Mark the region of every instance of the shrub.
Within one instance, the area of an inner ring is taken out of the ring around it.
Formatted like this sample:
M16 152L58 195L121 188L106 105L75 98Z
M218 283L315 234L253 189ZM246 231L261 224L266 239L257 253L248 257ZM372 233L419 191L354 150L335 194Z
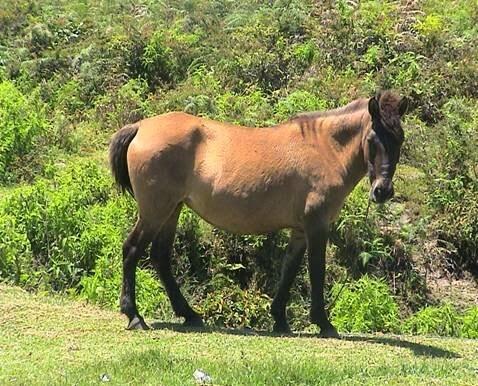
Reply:
M464 312L462 321L463 325L461 331L461 335L462 337L475 339L478 338L478 306L473 306Z
M271 324L270 309L271 298L252 288L248 289L242 289L232 280L224 276L217 275L208 285L205 292L206 296L198 305L200 312L208 323L215 325L231 328L243 327L266 328L270 328Z
M218 112L215 118L233 123L251 126L258 126L266 124L268 119L272 114L272 109L267 98L259 90L255 90L250 93L243 95L237 95L227 92L216 99L216 104Z
M18 225L15 216L8 214L3 214L0 218L0 277L18 284L24 284L27 278L26 272L30 272L31 268L30 264L32 259L29 241L22 227Z
M0 82L0 182L7 182L21 178L21 173L17 170L21 170L21 165L28 164L26 160L33 156L33 152L36 142L41 134L43 134L47 126L47 123L40 104L33 97L27 98L9 81Z
M361 264L361 269L366 268L368 264L378 264L383 265L393 261L392 250L389 241L381 233L377 226L377 223L383 213L372 208L366 208L370 205L365 184L361 183L351 192L343 208L332 232L332 240L339 246L338 257L348 266L355 267L357 259Z
M311 93L307 91L296 90L283 99L279 100L275 106L275 116L279 122L286 120L299 113L321 110L326 110L327 106L327 103Z
M437 307L429 306L419 311L408 319L404 324L404 331L408 333L423 335L426 334L431 334L443 336L452 336L457 337L461 335L462 322L462 318L452 304L445 304Z
M19 257L9 259L9 269L2 269L2 275L16 282L33 287L44 286L56 290L64 290L78 284L81 276L93 268L95 260L110 243L119 244L114 235L123 234L126 220L119 227L118 219L130 216L128 206L122 197L113 203L107 203L111 193L111 181L105 170L93 162L81 160L63 170L54 172L53 180L40 179L34 185L15 189L0 202L0 229L10 229L8 235L16 242L4 245L3 249L7 248L8 255ZM117 224L114 228L109 224ZM18 258L22 263L18 264Z
M216 117L217 111L215 100L220 97L224 90L213 71L208 71L203 67L199 67L180 85L170 91L162 98L158 100L155 106L155 111L160 112L175 110L181 110L194 115L210 117Z
M336 283L332 289L332 298L338 297L331 311L331 320L340 331L351 332L373 332L377 331L386 332L395 332L399 331L399 317L398 306L391 294L387 285L384 281L375 279L368 276L364 276L357 281L346 285L341 292L342 284Z
M110 133L116 131L126 124L135 122L153 114L152 110L147 99L147 85L145 81L136 80L132 79L123 85L113 94L106 94L96 99L94 103L94 120L99 127L100 133Z
M447 102L443 107L444 119L441 125L441 130L438 134L436 141L437 146L431 147L430 160L427 171L431 182L429 200L429 205L436 210L433 226L438 238L452 244L452 248L448 247L449 253L452 257L455 265L461 268L478 269L478 223L476 219L478 215L478 182L476 166L478 162L476 148L478 144L478 137L476 133L476 125L478 124L477 103L472 101L460 98L455 98Z
M142 62L145 74L148 80L148 82L152 87L156 87L161 81L170 81L174 72L174 63L171 49L166 45L164 32L160 30L154 33L145 47L142 57Z

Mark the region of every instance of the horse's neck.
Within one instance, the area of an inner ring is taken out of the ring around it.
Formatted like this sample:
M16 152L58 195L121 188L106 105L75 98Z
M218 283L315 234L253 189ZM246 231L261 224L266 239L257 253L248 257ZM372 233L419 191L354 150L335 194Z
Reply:
M362 179L366 172L366 165L364 157L363 144L363 140L369 121L369 116L365 110L360 110L353 113L335 117L327 130L322 133L326 136L332 152L335 153L336 158L342 167L342 177L344 185L347 187L347 191L351 191L356 184Z

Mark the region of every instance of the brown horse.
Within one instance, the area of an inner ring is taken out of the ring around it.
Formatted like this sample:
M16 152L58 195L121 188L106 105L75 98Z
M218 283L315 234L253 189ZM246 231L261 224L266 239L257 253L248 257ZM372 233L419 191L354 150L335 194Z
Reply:
M189 325L202 326L202 318L188 305L171 271L171 252L179 214L184 204L216 227L239 234L258 234L289 228L291 235L276 295L270 310L275 322L274 331L289 332L286 310L290 289L307 247L312 300L310 316L312 322L319 325L323 337L338 337L337 332L328 319L324 306L325 255L329 225L338 214L346 197L368 171L371 183L370 199L380 204L393 196L392 181L404 136L400 121L407 108L407 101L386 90L369 99L358 99L344 107L329 111L300 115L285 123L269 128L250 128L227 124L178 112L163 114L124 127L115 134L110 145L110 163L116 183L135 197L139 211L138 221L123 245L123 280L120 310L129 317L128 328L148 329L138 312L135 300L135 272L137 263L151 242L151 259L169 296L174 312Z

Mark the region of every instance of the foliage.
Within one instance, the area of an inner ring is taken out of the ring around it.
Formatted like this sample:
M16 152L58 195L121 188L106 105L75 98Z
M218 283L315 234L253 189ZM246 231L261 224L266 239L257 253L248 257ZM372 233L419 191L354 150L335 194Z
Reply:
M286 97L279 100L275 107L275 115L279 121L284 121L299 113L303 112L325 110L327 109L327 103L319 98L319 96L304 90L298 90L291 93Z
M364 276L358 280L343 287L337 283L332 289L332 296L337 298L336 302L331 311L331 320L339 331L350 332L373 332L377 331L390 332L395 332L400 331L398 306L391 294L387 285L383 280L377 280L367 276Z
M461 331L461 336L467 338L475 339L478 338L478 306L473 306L466 310L463 316L462 323L463 323Z
M389 242L379 230L376 223L383 214L374 210L370 210L368 198L368 192L364 184L360 184L357 188L353 190L347 200L334 229L333 240L340 248L339 253L346 259L350 259L347 265L353 266L357 258L362 268L368 265L374 263L382 264L393 261L392 250Z
M267 328L271 327L270 304L271 299L255 289L242 289L229 278L227 286L222 283L218 284L218 280L224 280L224 276L220 278L216 277L210 283L206 289L207 294L200 304L199 310L207 322L216 325L227 327ZM218 291L219 287L222 290Z
M78 284L82 275L89 273L94 266L96 258L107 252L111 253L111 248L118 248L123 233L122 229L115 226L121 218L128 218L128 204L123 198L108 202L111 192L111 182L104 170L91 161L80 161L62 170L55 171L51 180L40 179L34 185L16 188L0 202L0 227L6 236L0 241L1 247L13 261L13 266L10 270L2 269L2 276L29 287L41 286L55 290L65 290Z
M476 220L478 213L478 205L476 199L478 192L478 177L477 172L478 156L476 150L478 143L478 133L476 129L478 122L478 105L459 98L455 98L448 101L443 107L444 118L442 129L438 136L436 147L432 147L433 159L431 163L434 167L428 170L431 180L430 205L435 208L439 214L436 218L433 225L440 240L451 243L448 249L455 267L478 269L478 224Z
M28 279L24 272L24 267L28 265L32 258L31 255L31 247L24 231L17 223L15 216L8 214L2 214L0 225L0 277L10 279L16 283L22 284Z
M15 86L11 81L4 81L0 83L0 182L6 182L18 179L21 177L15 170L25 162L24 159L31 159L33 156L33 150L36 142L41 134L43 134L47 127L46 120L43 113L41 105L34 95L28 98L23 95Z
M422 334L434 334L444 336L461 336L461 331L462 319L453 305L449 304L445 304L437 307L429 306L419 311L405 322L404 329L407 333Z

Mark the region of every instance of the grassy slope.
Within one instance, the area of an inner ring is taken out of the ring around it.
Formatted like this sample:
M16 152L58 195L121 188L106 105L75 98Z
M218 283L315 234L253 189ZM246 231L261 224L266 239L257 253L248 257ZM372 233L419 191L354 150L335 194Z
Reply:
M368 336L348 336L342 340L324 340L311 336L280 337L258 336L231 331L185 332L171 325L148 332L126 332L123 327L125 322L119 314L102 310L88 305L63 299L31 295L19 289L0 285L0 384L99 384L101 374L107 373L111 380L109 384L125 384L186 385L195 383L192 376L195 369L201 368L210 374L217 385L260 384L275 385L360 384L417 384L470 385L478 383L478 341L416 337Z

